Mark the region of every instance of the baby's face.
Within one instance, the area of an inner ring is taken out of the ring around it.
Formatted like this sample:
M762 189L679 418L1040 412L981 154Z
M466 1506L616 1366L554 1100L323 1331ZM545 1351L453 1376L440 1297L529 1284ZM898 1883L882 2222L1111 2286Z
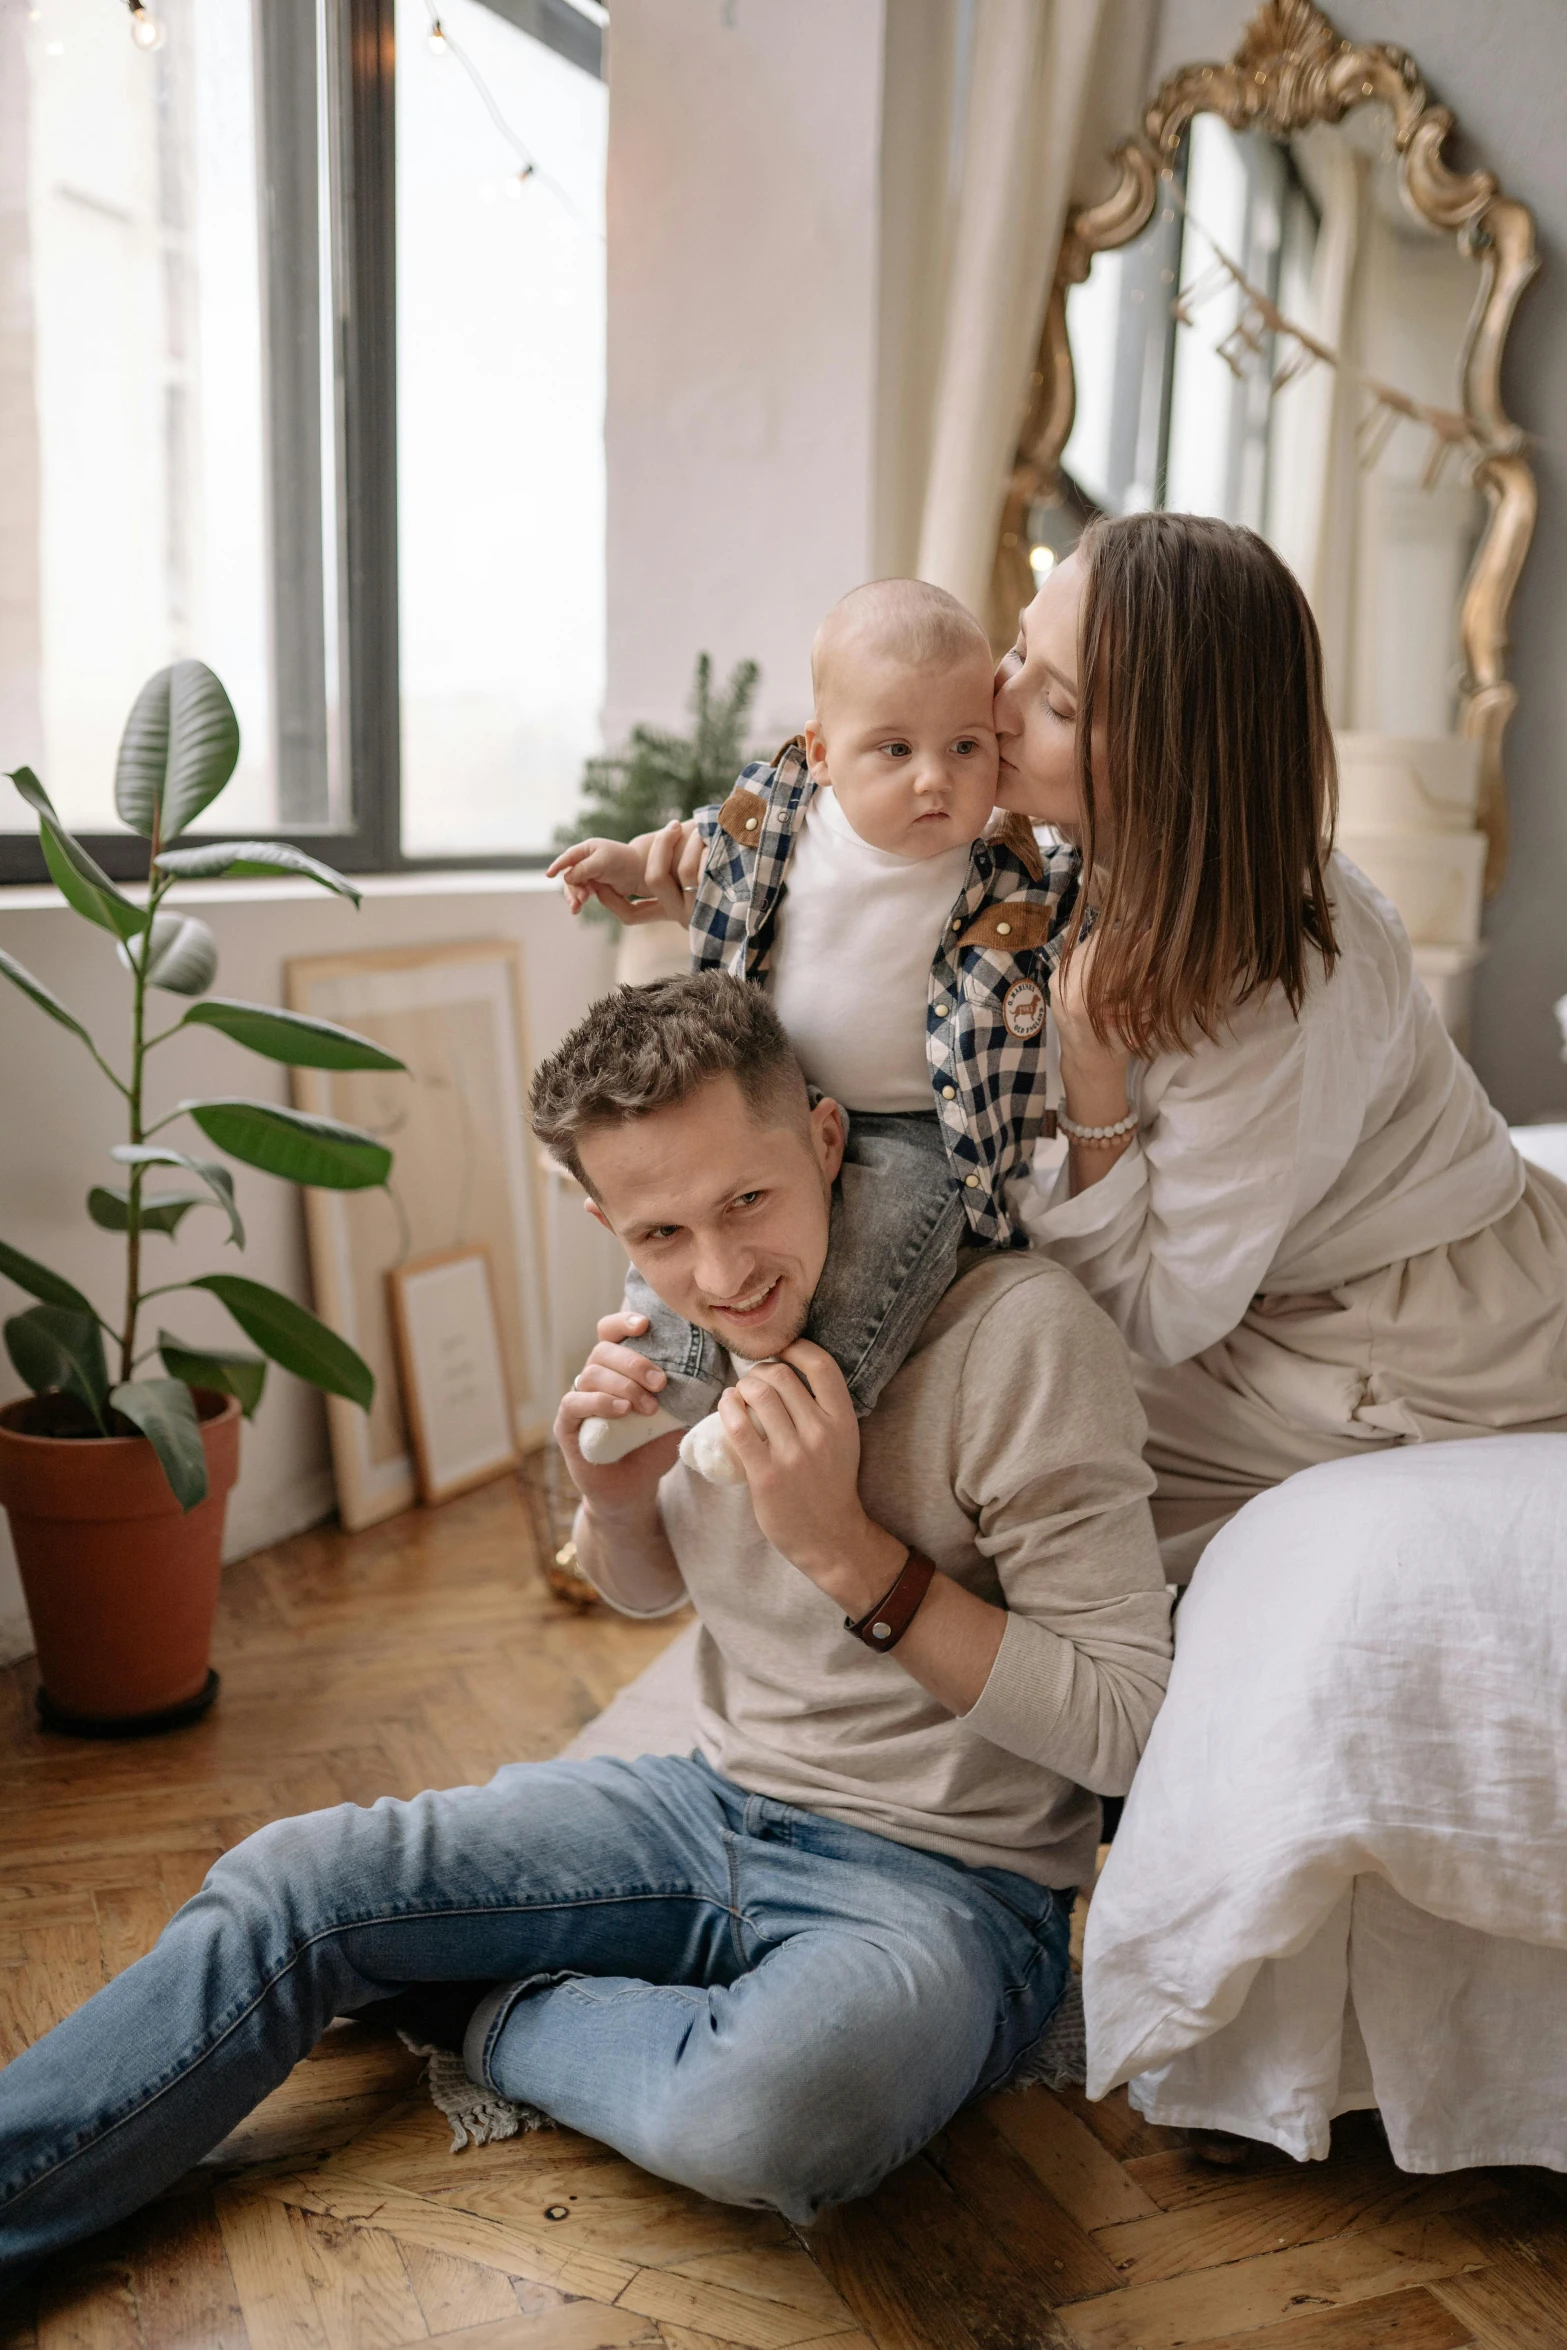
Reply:
M817 717L806 732L812 778L836 792L845 817L862 841L900 856L922 859L973 840L983 832L996 798L998 754L992 709L992 671L983 652L946 667L913 668L869 650L838 656Z

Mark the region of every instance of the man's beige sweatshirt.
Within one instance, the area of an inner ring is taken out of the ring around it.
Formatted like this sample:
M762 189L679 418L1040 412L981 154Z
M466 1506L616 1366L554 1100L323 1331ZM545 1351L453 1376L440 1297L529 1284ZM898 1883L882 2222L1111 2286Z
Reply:
M967 1589L1009 1611L1000 1651L976 1705L955 1719L890 1657L871 1652L845 1630L842 1610L761 1536L746 1488L714 1487L679 1465L660 1484L662 1520L701 1625L696 1661L700 1748L714 1768L746 1789L976 1866L1005 1868L1056 1888L1084 1882L1094 1867L1099 1796L1128 1788L1171 1669L1170 1605L1147 1504L1152 1479L1141 1459L1145 1430L1122 1339L1072 1276L1046 1259L988 1254L954 1283L862 1429L861 1499L870 1516Z

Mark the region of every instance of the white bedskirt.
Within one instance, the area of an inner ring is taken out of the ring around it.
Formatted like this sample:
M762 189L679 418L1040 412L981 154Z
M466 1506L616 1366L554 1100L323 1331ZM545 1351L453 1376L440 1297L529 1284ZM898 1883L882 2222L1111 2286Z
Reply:
M1084 1957L1091 2096L1129 2080L1134 2104L1156 2122L1227 2128L1311 2158L1326 2154L1332 2114L1356 2105L1379 2105L1397 2161L1414 2172L1520 2161L1567 2170L1567 1436L1534 1434L1416 1447L1313 1468L1252 1502L1209 1547L1178 1616L1175 1672L1090 1912Z

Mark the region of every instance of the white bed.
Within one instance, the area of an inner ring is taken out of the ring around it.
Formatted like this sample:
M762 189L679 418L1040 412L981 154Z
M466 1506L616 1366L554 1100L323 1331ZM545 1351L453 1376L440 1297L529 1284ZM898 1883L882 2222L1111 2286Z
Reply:
M1155 2122L1221 2128L1320 2158L1335 2112L1377 2104L1401 2167L1426 2172L1497 2162L1567 2167L1567 1435L1530 1435L1413 1448L1311 1469L1248 1505L1210 1546L1179 1612L1175 1671L1089 1914L1084 1973L1091 2097L1128 2080L1134 2105Z

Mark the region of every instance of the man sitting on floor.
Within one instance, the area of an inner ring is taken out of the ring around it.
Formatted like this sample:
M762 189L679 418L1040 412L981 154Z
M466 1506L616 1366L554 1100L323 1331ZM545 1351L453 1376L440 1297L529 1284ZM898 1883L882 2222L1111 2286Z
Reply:
M973 1255L863 1425L832 1358L797 1339L824 1265L844 1125L833 1102L813 1107L765 991L709 972L603 999L538 1074L533 1119L660 1298L753 1365L720 1405L746 1485L714 1488L675 1464L675 1436L593 1469L575 1445L583 1418L653 1406L658 1374L626 1345L628 1318L611 1317L556 1425L580 1492L579 1557L609 1601L629 1614L660 1615L692 1599L702 1619L697 1755L509 1765L488 1784L277 1821L227 1853L149 1953L0 2074L0 2268L84 2237L157 2193L234 2127L306 2054L328 2021L422 1983L492 1982L466 2030L471 2077L719 2200L778 2208L797 2222L868 2191L974 2096L1011 2078L1051 2017L1065 1984L1071 1888L1093 1864L1100 1795L1127 1788L1169 1673L1169 1607L1147 1505L1141 1418L1120 1338L1068 1273L1023 1253Z

